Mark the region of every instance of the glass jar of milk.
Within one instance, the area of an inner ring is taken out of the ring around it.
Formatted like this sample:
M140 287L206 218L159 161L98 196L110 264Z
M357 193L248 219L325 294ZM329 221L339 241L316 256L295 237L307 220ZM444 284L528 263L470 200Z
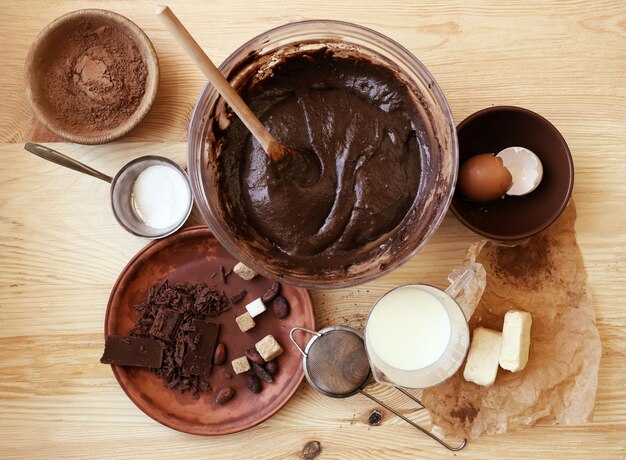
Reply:
M415 284L400 286L383 295L374 305L368 317L365 329L365 344L373 375L378 383L410 388L426 388L439 384L453 375L460 367L467 353L469 345L469 333L467 321L461 308L454 298L474 276L474 271L468 268L457 277L446 291L424 284Z

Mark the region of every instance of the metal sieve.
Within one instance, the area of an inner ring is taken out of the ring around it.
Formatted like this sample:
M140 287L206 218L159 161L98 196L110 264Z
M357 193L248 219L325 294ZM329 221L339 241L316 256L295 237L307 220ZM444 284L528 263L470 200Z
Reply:
M336 398L345 398L360 393L399 417L449 450L456 451L463 449L468 442L465 438L459 446L451 446L441 439L401 414L375 397L364 391L371 377L371 371L362 334L353 328L342 326L331 326L317 332L301 327L295 327L290 332L290 338L303 356L303 367L306 379L315 389L328 396ZM301 331L313 335L303 350L294 337L294 331ZM395 388L421 406L417 410L426 409L420 400L401 388Z

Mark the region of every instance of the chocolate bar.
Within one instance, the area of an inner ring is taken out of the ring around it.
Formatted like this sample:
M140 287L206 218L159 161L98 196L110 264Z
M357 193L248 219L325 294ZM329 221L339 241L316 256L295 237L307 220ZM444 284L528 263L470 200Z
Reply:
M192 375L207 376L210 374L213 356L218 336L219 329L219 325L215 323L198 320L193 320L191 326L195 328L195 332L190 332L190 339L192 339L196 349L189 349L186 354L183 364L183 370Z
M149 331L150 335L168 342L171 342L179 325L180 313L174 310L170 309L161 308L158 312L154 321Z
M162 364L163 352L164 348L158 341L151 339L138 337L120 336L112 335L106 338L104 353L100 361L104 364L111 364L125 366L156 368L160 368Z

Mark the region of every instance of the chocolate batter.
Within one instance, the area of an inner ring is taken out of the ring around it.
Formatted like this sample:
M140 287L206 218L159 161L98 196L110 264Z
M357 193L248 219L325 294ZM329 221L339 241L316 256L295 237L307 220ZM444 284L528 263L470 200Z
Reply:
M405 85L390 68L360 57L338 56L328 49L288 57L274 68L272 74L259 81L249 78L238 90L273 136L281 143L304 151L313 167L304 177L297 177L300 172L273 163L237 118L225 131L219 159L219 174L224 206L240 232L253 239L259 235L268 240L294 262L317 268L339 268L366 259L400 224L415 200L420 184L422 158L426 151L420 114Z

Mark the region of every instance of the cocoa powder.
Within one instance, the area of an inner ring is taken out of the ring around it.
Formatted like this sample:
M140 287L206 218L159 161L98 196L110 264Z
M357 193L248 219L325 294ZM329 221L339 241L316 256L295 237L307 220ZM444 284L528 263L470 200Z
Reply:
M545 235L538 235L525 244L508 247L503 246L496 248L495 257L494 272L499 276L507 279L508 282L514 285L526 286L530 288L535 288L544 281L547 277L551 276L555 268L550 255L550 244Z
M43 74L43 86L45 90L48 109L65 129L80 133L96 133L116 128L130 118L137 109L145 93L148 72L145 60L135 42L118 26L93 20L83 20L73 30L62 38L48 58Z

